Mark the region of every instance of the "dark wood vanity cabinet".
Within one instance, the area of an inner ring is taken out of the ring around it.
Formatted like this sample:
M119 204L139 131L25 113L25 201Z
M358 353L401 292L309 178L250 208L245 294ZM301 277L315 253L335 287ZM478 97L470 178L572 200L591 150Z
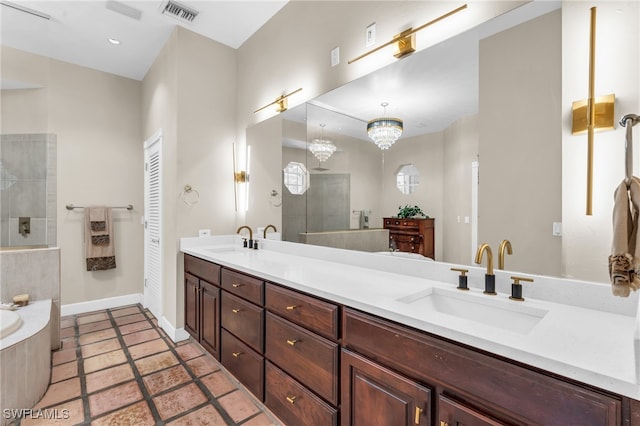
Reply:
M432 390L418 382L406 378L378 364L348 350L343 350L341 365L342 398L341 413L341 422L342 426L359 425L393 425L402 426L431 424L432 412Z
M434 403L435 424L441 426L464 424L469 425L534 425L557 426L623 425L623 405L622 398L550 376L503 359L458 345L416 330L345 307L343 323L343 346L364 356L383 366L436 390L437 399ZM347 389L345 385L343 372L343 392ZM343 407L347 396L343 393Z
M254 277L222 267L221 276L221 316L222 338L221 362L236 378L260 400L264 400L264 281Z
M435 220L431 218L427 219L413 218L383 218L383 228L389 230L389 247L397 249L398 251L416 253L435 259L434 230L434 224Z
M340 309L337 305L284 288L267 282L265 295L266 319L265 356L267 360L266 389L265 404L289 424L328 425L337 425L340 384L339 380L340 348L338 341Z
M217 359L220 359L220 291L219 287L220 267L216 265L191 256L185 255L184 261L185 277L184 285L185 289L185 330Z

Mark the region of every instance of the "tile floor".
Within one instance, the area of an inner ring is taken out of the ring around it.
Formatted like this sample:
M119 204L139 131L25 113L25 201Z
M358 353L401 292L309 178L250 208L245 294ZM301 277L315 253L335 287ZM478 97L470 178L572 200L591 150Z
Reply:
M62 349L52 353L52 374L49 388L44 396L34 408L33 413L47 413L56 420L39 418L32 414L15 423L23 426L59 424L64 425L232 425L257 426L281 424L264 406L247 391L211 356L202 347L190 340L174 344L158 326L156 319L139 305L135 305L61 318Z

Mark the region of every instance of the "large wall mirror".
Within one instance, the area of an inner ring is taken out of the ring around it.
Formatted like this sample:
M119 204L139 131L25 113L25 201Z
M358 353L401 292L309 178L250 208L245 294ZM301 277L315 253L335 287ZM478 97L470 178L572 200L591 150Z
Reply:
M471 264L479 242L489 242L496 252L501 239L510 239L514 253L506 258L506 270L566 277L562 238L553 234L553 223L563 221L563 137L566 115L562 102L562 4L558 2L532 2L430 48L419 52L274 117L282 126L282 162L279 174L291 161L305 164L309 174L309 189L303 194L292 194L282 187L282 235L284 240L298 242L300 233L382 227L382 218L396 215L400 205L417 205L435 221L436 260L459 264ZM401 118L405 126L401 138L387 150L380 150L367 136L367 121L383 114L382 102L387 102L386 116ZM409 166L420 174L413 180L407 177L404 191L398 190L398 172ZM330 143L334 148L320 147L332 153L321 160L309 149L314 142ZM583 277L602 282L602 275Z

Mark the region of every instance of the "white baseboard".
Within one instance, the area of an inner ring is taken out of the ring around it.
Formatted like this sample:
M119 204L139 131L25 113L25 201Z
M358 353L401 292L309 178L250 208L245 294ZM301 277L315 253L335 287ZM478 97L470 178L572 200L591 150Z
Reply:
M174 343L185 340L189 339L190 335L182 328L177 329L168 321L166 317L162 316L160 323L161 328L166 332L169 338L171 338Z
M100 299L91 301L62 305L61 308L61 316L73 315L100 310L113 308L117 308L117 307L142 303L143 299L143 294L139 293Z

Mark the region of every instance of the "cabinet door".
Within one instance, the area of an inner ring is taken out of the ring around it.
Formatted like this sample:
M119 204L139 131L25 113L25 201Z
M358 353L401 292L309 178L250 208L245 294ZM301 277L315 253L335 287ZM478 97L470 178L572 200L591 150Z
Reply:
M448 398L443 395L439 395L438 407L439 413L439 426L501 426L506 424L495 420L480 412Z
M431 425L431 390L421 384L399 375L392 371L352 352L342 350L342 413L341 422L342 426L401 425Z
M220 289L204 281L200 281L201 286L200 301L201 314L200 319L201 337L200 341L201 345L217 359L220 359L219 347L220 337Z
M189 274L185 274L185 292L184 296L185 300L185 329L194 339L198 340L200 339L199 332L199 280L194 276Z

